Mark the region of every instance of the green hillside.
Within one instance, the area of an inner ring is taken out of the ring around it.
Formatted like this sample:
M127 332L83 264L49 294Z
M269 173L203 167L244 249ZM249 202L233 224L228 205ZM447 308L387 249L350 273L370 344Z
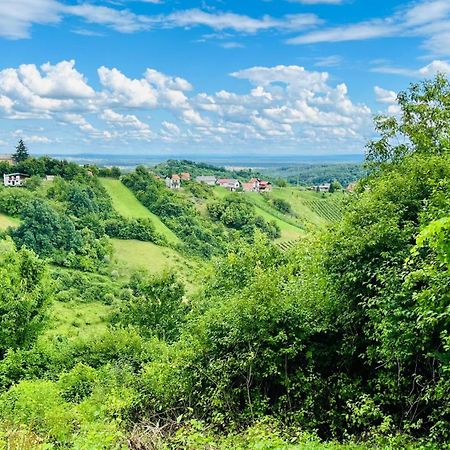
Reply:
M281 232L281 237L276 241L278 242L291 241L296 240L303 236L304 232L299 223L297 224L285 215L270 207L262 196L256 193L243 193L246 200L253 204L258 215L262 216L267 221L275 221L279 227ZM226 197L231 193L223 187L215 187L214 192L215 196L222 199Z
M4 230L8 228L9 227L14 227L18 225L19 223L19 219L0 213L0 229Z
M158 216L154 214L139 202L131 191L127 187L122 184L120 180L109 178L100 178L101 182L108 192L112 199L113 205L117 212L127 218L150 218L155 226L156 231L165 237L170 243L177 243L180 241L175 234L160 220Z
M301 190L296 188L276 188L269 194L268 198L279 198L289 202L293 210L302 222L305 222L315 226L323 227L332 222L339 220L341 216L341 204L346 195L340 192L333 194L326 194L324 197L322 194L310 191Z
M166 270L173 270L187 283L192 286L195 282L195 277L198 268L198 264L195 260L186 258L176 251L166 247L158 246L152 243L133 240L112 239L114 254L113 269L118 270L120 276L126 278L134 271L143 269L152 274L160 273Z

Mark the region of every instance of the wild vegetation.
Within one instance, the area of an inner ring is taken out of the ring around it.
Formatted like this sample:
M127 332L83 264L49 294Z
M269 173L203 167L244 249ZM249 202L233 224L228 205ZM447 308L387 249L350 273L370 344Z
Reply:
M375 124L380 137L367 145L367 176L361 179L354 194L320 194L279 187L269 195L230 194L217 188L189 187L174 193L143 166L120 178L127 190L100 179L97 170L28 157L22 164L65 168L54 181L22 188L0 188L0 210L15 226L2 231L0 246L0 443L3 449L365 449L450 448L450 374L449 303L450 265L450 143L448 129L450 117L450 83L442 76L415 85L397 98L403 114L398 118L377 117ZM260 210L302 231L301 240L276 242L277 228L262 217ZM138 254L147 270L133 270L128 260ZM170 241L163 225L176 235L180 242ZM124 195L134 200L128 210L120 197ZM124 271L117 260L121 252L124 265ZM307 205L314 200L322 206Z
M367 169L363 164L353 163L336 163L332 164L300 164L296 166L291 166L268 169L263 172L276 181L277 185L281 182L284 187L283 180L292 186L305 186L318 185L331 182L335 180L344 186L361 178L367 175Z

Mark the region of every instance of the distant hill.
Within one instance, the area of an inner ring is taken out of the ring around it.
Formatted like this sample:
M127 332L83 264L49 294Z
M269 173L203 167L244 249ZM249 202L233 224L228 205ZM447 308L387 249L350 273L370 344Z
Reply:
M265 170L263 173L269 175L273 178L281 178L286 180L289 184L306 186L315 185L323 183L328 183L334 180L338 180L344 187L350 183L359 180L367 174L363 164L355 163L343 163L331 164L323 163L321 164L304 164L292 166L287 165L283 167Z
M196 176L203 175L213 175L219 178L236 178L240 180L247 180L252 177L262 177L261 173L252 169L232 170L202 162L196 162L188 160L178 160L170 159L162 163L158 164L153 168L154 172L164 176L186 172L190 173L191 177L195 178Z

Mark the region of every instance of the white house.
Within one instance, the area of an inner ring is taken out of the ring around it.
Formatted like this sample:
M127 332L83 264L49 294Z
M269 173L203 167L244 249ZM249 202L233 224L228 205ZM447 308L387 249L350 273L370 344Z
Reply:
M22 186L27 178L29 177L28 175L20 173L13 173L9 174L4 174L3 177L4 182L4 186Z
M170 177L166 177L165 179L165 183L168 188L171 189L180 189L181 185L180 175L175 174Z
M323 184L315 186L312 188L317 192L329 192L330 190L331 184L329 183L323 183Z
M217 182L217 184L231 191L235 191L240 188L240 182L236 179L218 179Z

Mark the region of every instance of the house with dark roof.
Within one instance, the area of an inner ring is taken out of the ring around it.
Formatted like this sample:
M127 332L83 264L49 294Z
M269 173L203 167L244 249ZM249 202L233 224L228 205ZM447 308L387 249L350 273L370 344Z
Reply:
M202 183L207 185L212 186L216 185L216 182L217 180L215 176L211 176L207 175L206 176L202 175L196 177L196 180L198 183Z
M25 182L25 181L29 176L29 175L21 173L12 173L8 174L4 174L3 177L4 186L23 186Z

